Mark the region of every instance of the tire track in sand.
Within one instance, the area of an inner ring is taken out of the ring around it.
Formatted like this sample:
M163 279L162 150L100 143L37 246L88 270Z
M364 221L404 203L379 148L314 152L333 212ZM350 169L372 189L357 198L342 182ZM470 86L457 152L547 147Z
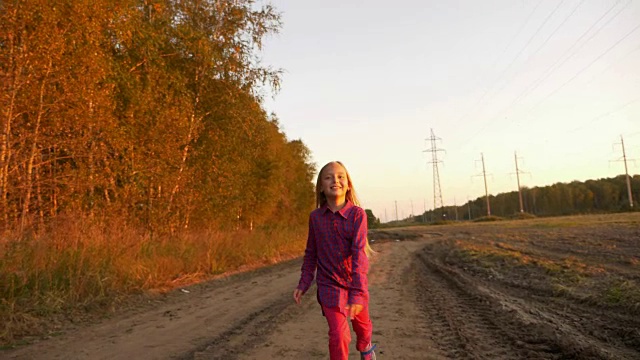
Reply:
M419 289L418 300L429 323L432 339L448 357L458 359L511 359L516 358L539 359L557 359L562 357L561 351L557 345L538 332L533 326L523 328L512 316L505 320L504 315L500 313L495 302L473 290L476 285L451 276L445 269L426 258L424 253L418 253L413 264L413 280Z

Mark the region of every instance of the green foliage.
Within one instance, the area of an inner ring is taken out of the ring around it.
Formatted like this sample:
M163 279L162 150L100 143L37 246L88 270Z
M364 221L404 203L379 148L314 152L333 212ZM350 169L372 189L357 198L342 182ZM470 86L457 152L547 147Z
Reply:
M528 188L524 186L521 190L523 201L524 212L520 213L518 192L516 191L489 196L492 215L517 219L528 219L541 216L554 216L597 213L606 213L637 210L639 205L637 201L640 197L640 175L631 176L632 197L635 201L632 209L629 204L625 174L616 177L591 180L584 182L574 181L570 183L557 183L549 186ZM462 220L475 219L487 213L486 200L484 196L460 206L449 206L429 211L416 219L420 221L434 219L445 215L449 219L454 219L457 213Z
M365 209L365 210L367 217L368 228L373 228L377 227L380 223L380 219L376 218L371 209Z
M484 216L477 218L472 221L476 222L489 222L500 221L504 220L504 218L493 215L489 215L491 216Z
M523 220L532 219L536 218L536 216L532 214L525 212L519 212L509 216L510 219L519 220Z
M609 285L602 293L601 296L604 301L611 304L628 303L636 304L640 303L640 292L636 283L632 280L626 280L624 281L618 281Z
M451 220L436 220L432 222L431 221L430 225L448 225L455 224L455 222Z

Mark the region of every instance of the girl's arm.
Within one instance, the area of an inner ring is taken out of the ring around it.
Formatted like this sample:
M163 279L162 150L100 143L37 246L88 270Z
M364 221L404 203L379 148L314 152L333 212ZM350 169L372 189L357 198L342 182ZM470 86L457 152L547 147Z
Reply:
M309 288L314 278L317 265L317 254L316 241L311 216L309 222L309 229L303 264L301 270L301 277L297 289L301 290L304 294Z
M368 225L367 224L367 218L364 210L358 207L355 215L354 234L351 251L352 253L352 282L349 289L348 300L348 305L356 304L365 305L368 298L368 282L367 275L369 264L365 251L367 240Z

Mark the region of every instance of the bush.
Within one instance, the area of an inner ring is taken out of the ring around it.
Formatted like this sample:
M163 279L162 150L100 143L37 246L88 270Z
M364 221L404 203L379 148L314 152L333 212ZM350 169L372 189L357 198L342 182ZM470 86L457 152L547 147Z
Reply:
M532 214L525 212L519 212L521 213L516 213L510 216L509 218L515 220L523 220L532 219L536 218L536 216Z
M500 221L504 220L504 218L492 215L488 215L490 216L485 216L478 218L472 220L475 222L485 222Z

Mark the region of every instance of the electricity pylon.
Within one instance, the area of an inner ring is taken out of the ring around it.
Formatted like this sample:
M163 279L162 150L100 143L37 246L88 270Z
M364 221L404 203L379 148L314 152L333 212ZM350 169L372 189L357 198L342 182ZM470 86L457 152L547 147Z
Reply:
M441 138L436 137L432 129L431 128L430 137L425 139L430 141L431 148L422 152L431 152L431 161L427 162L432 164L433 168L433 178L434 214L439 207L442 208L444 207L443 201L440 181L438 164L443 162L438 159L438 152L446 150L437 148L437 141L441 141Z

